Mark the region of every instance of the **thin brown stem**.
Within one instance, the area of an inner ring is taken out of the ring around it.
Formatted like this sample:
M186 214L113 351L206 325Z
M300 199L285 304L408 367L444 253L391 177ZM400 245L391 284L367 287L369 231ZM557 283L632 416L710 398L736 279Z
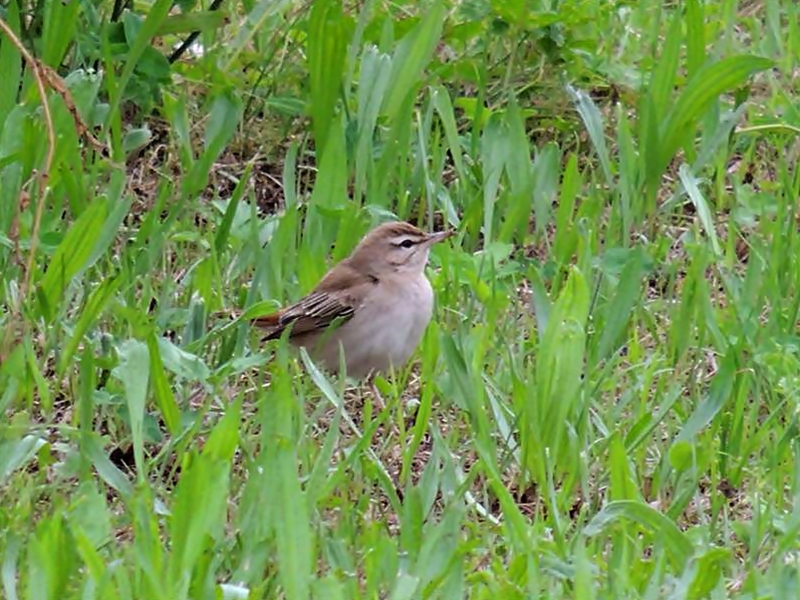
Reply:
M38 174L39 186L38 184L34 221L24 278L18 297L18 301L11 306L10 326L5 328L5 332L0 349L0 363L6 358L20 314L20 305L27 300L36 253L43 210L47 193L47 187L55 151L55 132L51 113L47 98L47 92L42 68L38 60L33 57L6 22L0 17L0 28L10 42L14 44L26 62L30 66L37 88L41 100L47 135L47 150L44 165ZM18 221L21 208L20 201L16 207L14 222ZM14 240L15 250L19 253L19 241L18 238Z

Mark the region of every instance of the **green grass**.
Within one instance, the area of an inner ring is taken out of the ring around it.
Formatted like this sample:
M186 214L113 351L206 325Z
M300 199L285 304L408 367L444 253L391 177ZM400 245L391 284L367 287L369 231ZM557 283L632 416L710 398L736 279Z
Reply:
M30 51L63 76L81 119L108 147L105 155L87 143L54 79L46 82L53 125L49 133L33 73L5 33L0 33L0 409L0 579L3 598L279 598L294 599L539 598L795 598L800 544L800 377L797 134L800 124L794 80L800 49L800 7L780 1L505 2L229 2L220 13L201 3L154 0L115 16L107 2L0 2L0 15ZM385 408L364 388L330 377L280 342L263 346L244 322L218 318L221 312L270 310L300 297L375 224L391 216L458 230L453 240L433 250L429 275L437 296L435 316L411 365L377 382ZM173 47L196 29L205 51L168 62Z

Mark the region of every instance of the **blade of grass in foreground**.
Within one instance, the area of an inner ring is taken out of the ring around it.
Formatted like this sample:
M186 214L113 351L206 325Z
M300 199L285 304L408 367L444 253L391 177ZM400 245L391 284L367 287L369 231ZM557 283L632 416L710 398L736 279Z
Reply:
M445 7L443 2L437 0L426 10L424 18L421 18L415 28L400 41L392 58L391 74L389 78L392 87L390 92L385 97L382 113L391 121L398 117L405 102L418 88L423 70L430 61L436 45L440 41L445 13Z
M136 34L135 39L129 40L130 44L122 72L119 78L108 78L109 90L109 109L105 123L105 130L118 120L121 103L125 90L133 75L135 69L145 50L149 48L152 39L157 33L163 22L167 18L173 3L172 0L155 0L148 11Z
M122 383L124 389L134 453L134 457L138 479L142 482L146 477L144 458L144 431L145 405L150 369L149 353L146 345L138 340L128 340L118 347L120 362L114 372Z
M310 90L310 105L309 110L313 127L316 153L319 160L324 154L333 121L336 117L336 108L342 87L347 49L347 41L341 0L319 0L313 3L308 23L307 53Z
M277 575L287 599L292 600L304 600L310 597L310 588L315 560L315 551L309 517L308 495L301 489L296 450L298 429L293 422L300 417L300 406L289 375L286 345L280 345L277 354L277 367L272 372L269 398L261 404L262 438L263 448L259 467L269 474L271 484L267 494L269 509L267 513L274 534L277 548L278 570Z
M583 535L592 537L599 534L612 524L621 520L629 520L637 523L648 530L657 544L663 544L678 574L682 573L687 563L694 551L693 546L685 534L668 518L658 511L644 503L628 500L612 501L602 509L583 530Z
M182 473L174 494L174 500L170 526L172 549L168 565L169 581L175 597L185 597L190 587L203 584L207 575L201 565L208 569L208 563L202 560L202 554L211 550L211 543L220 541L226 521L226 506L230 491L230 476L231 461L239 442L240 412L240 403L236 402L228 406L225 414L213 430L202 451L191 457L191 461Z
M696 72L695 76L686 85L669 111L660 128L661 134L661 142L658 154L654 159L654 163L648 168L648 179L653 185L661 175L686 139L688 132L694 129L697 122L710 107L712 102L722 94L743 85L754 74L768 69L773 65L773 61L762 57L741 55L727 58L715 63L707 64Z
M108 202L103 198L97 198L69 228L64 238L54 253L39 287L40 310L48 322L55 317L57 307L61 307L58 300L75 277L85 268L94 248L107 214Z

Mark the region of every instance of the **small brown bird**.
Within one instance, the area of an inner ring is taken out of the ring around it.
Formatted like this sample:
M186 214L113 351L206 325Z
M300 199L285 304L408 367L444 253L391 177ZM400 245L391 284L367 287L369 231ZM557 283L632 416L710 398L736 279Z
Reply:
M376 227L363 238L351 255L332 268L307 296L276 313L256 318L254 323L268 331L266 339L277 339L288 327L290 340L294 345L305 347L313 359L331 372L338 372L340 364L340 347L343 352L347 375L357 378L403 366L415 350L431 317L433 304L433 292L424 271L431 246L450 237L453 231L427 233L406 222L389 222Z

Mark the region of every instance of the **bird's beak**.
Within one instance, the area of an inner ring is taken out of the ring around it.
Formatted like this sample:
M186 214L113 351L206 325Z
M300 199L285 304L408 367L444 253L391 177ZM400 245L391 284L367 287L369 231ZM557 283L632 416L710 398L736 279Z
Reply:
M428 234L425 239L425 245L429 246L440 242L454 235L456 231L452 230L444 230L446 231L437 232Z

